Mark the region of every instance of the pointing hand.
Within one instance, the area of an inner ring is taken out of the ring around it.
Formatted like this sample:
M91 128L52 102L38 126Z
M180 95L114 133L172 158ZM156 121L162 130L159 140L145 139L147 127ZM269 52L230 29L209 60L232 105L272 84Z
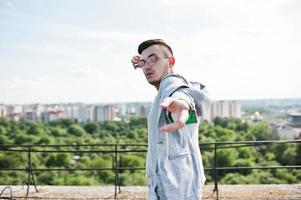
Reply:
M166 109L166 110L170 112L174 122L170 124L168 124L160 128L160 131L165 132L163 131L169 132L173 132L179 129L184 127L187 120L189 116L189 109L190 109L189 105L186 101L179 99L178 99L171 97L166 97L161 104L161 107Z

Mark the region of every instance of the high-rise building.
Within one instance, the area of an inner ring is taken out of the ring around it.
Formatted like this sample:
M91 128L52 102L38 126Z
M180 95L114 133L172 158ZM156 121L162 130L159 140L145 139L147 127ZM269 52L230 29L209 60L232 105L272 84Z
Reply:
M209 115L209 121L211 122L217 117L224 117L231 118L229 117L237 118L241 118L241 107L239 102L237 101L215 101L211 103Z
M7 117L11 119L11 120L18 121L21 119L21 115L23 110L23 107L19 105L11 105L7 107Z
M48 111L47 112L47 121L54 121L64 118L64 111L62 110L50 110Z
M93 114L94 108L93 106L89 106L82 104L80 106L79 104L78 111L78 121L81 122L94 121L94 116Z
M100 105L95 107L95 120L99 122L109 120L115 120L116 116L116 111L114 105Z
M79 106L74 104L70 104L70 103L68 104L63 106L63 110L65 114L65 117L69 119L79 119Z
M7 115L7 106L3 104L0 104L0 117L6 117Z

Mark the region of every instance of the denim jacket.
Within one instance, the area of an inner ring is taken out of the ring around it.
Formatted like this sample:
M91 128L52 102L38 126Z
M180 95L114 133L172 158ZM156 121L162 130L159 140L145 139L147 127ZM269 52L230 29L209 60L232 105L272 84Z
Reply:
M201 194L201 190L205 182L205 178L201 154L199 147L198 134L199 120L195 123L186 125L174 133L160 132L159 128L166 124L166 110L161 108L160 105L164 98L171 96L182 99L189 103L192 109L197 111L198 115L200 115L202 102L204 99L204 93L200 90L193 89L189 82L185 80L182 76L174 74L169 74L164 77L160 84L160 88L151 109L148 119L148 148L146 166L149 187L152 187L152 183L158 173L161 180L167 199L176 199L180 200L195 199L200 199Z

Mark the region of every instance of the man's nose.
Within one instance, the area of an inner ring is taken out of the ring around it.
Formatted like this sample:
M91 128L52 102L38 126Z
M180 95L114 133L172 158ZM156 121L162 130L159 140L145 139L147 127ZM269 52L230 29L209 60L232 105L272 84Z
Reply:
M145 63L144 67L145 69L152 68L152 66L151 66L147 63Z

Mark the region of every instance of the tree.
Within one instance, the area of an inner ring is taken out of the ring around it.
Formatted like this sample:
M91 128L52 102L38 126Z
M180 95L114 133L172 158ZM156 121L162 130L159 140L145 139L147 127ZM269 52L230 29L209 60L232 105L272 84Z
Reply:
M7 132L5 126L4 126L0 124L0 135L5 135Z
M32 144L36 143L36 142L38 138L36 136L30 135L26 135L25 133L18 131L20 132L17 132L15 137L14 138L14 143L17 144Z
M43 126L41 126L35 123L33 123L29 125L31 127L27 130L27 134L32 135L41 135L45 134L45 132L43 128Z
M296 164L296 160L298 159L297 157L296 148L293 146L289 146L283 153L280 158L281 159L276 159L283 165L294 165ZM301 157L298 158L301 159Z
M298 143L296 149L296 159L297 157L296 162L297 165L301 165L301 158L300 160L301 156L301 143Z
M120 167L136 167L134 168L139 167L144 167L144 160L141 158L135 155L123 155L119 157L121 158L120 159L119 163Z
M84 130L88 133L92 134L98 132L99 126L98 124L94 122L91 122L84 125Z
M75 136L79 136L78 137L83 135L85 134L85 130L80 126L76 124L71 125L68 129L68 133L69 133Z
M5 118L1 117L0 118L0 125L2 125L4 127L8 127L10 124L9 120Z
M68 167L70 162L70 156L69 158L68 154L51 154L48 158L46 162L46 166L49 167Z
M147 127L147 118L143 118L141 117L139 118L131 118L130 123L129 121L129 125L132 129L132 127L139 128L137 127L142 128L140 127L144 128Z
M8 138L4 135L0 135L0 145L3 145L11 143L10 142Z
M229 120L227 118L217 117L213 120L214 126L220 126L224 128L226 128L228 126L229 122Z
M50 134L55 137L59 137L66 136L66 130L62 128L56 127L50 127L49 130Z
M116 123L112 121L104 121L102 124L103 128L114 133L118 130L118 127Z
M113 171L109 170L97 170L95 174L96 178L102 183L110 183L110 184L114 183L115 177L115 175ZM111 160L103 159L103 158L99 156L90 161L89 166L89 167L94 168L110 168L112 167L112 163Z
M265 140L269 140L280 139L277 136L272 134L272 130L271 129L267 124L261 123L262 124L258 124L251 126L249 130L252 135L255 135L257 141L258 139L258 141Z

